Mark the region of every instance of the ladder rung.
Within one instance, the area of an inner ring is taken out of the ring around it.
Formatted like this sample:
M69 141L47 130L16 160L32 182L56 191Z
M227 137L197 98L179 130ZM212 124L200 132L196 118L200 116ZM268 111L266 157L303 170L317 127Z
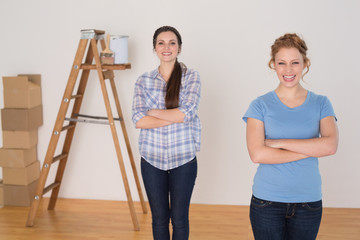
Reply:
M72 95L71 98L71 99L78 98L82 97L82 95L78 95L80 94L76 95Z
M110 70L122 70L129 69L131 68L131 64L115 64L113 65L101 65L102 70L103 69ZM97 66L94 64L81 64L81 67L79 68L86 70L97 69Z
M69 155L67 154L61 154L57 156L53 158L53 159L52 163L57 162L55 161L61 160L67 157Z
M63 126L61 131L64 131L75 127L75 125L72 125L68 124L70 125Z
M59 186L60 184L60 182L55 182L49 185L50 186L45 187L43 191L43 195L50 191L51 190Z
M108 120L108 117L98 116L94 116L82 114L74 114L75 116L87 118L99 119ZM115 120L121 121L124 119L120 118L112 118Z
M65 118L65 120L72 122L76 122L91 123L100 124L109 125L109 121L105 121L91 120L84 119L72 118Z

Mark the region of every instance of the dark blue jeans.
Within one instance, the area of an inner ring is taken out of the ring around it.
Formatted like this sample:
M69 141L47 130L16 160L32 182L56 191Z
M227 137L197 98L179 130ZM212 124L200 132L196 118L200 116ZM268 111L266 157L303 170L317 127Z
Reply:
M158 169L151 165L142 158L141 161L141 171L143 180L150 206L152 215L152 222L153 236L155 240L170 240L169 222L171 218L172 228L173 226L172 240L187 240L189 237L189 211L190 201L197 174L197 162L196 157L193 160L177 168L166 171Z
M302 203L282 203L263 200L252 196L250 208L250 219L254 236L256 240L311 240L316 239L321 221L322 211L322 201Z

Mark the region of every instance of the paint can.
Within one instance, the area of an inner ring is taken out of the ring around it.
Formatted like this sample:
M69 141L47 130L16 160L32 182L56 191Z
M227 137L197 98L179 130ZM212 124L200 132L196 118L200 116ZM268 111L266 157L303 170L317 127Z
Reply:
M110 48L114 53L114 58L115 56L114 63L117 64L124 64L128 63L128 40L129 36L121 35L111 35L110 38Z

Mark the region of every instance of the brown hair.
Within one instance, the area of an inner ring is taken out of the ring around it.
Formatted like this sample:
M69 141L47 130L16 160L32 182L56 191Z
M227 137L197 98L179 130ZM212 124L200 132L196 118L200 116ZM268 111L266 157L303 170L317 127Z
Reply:
M176 108L179 106L179 97L181 84L182 72L182 67L180 63L176 60L173 70L167 83L167 87L165 99L165 105L167 109L171 109ZM160 33L169 31L174 33L176 35L178 44L180 49L181 49L182 43L181 35L179 33L174 27L169 26L165 26L158 28L155 32L153 38L153 46L155 50L157 38Z
M281 48L294 48L298 49L303 58L304 62L305 65L307 69L303 76L308 73L310 65L310 61L306 54L306 53L308 49L306 44L304 40L300 38L297 34L293 33L292 34L288 33L286 33L286 34L282 36L275 40L274 44L271 47L271 58L268 64L268 65L271 69L275 69L274 65L276 53L277 54Z

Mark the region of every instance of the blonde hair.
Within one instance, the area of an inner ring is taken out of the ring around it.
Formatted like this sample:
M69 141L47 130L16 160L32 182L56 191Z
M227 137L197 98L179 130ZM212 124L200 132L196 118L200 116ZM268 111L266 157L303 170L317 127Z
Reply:
M286 33L286 34L276 39L274 43L271 47L271 58L268 64L269 68L274 69L275 69L274 65L276 53L277 54L281 48L294 48L298 49L303 58L304 62L305 65L307 69L303 76L308 73L310 65L310 60L307 56L306 53L308 49L306 44L304 40L300 38L297 34L293 33Z

